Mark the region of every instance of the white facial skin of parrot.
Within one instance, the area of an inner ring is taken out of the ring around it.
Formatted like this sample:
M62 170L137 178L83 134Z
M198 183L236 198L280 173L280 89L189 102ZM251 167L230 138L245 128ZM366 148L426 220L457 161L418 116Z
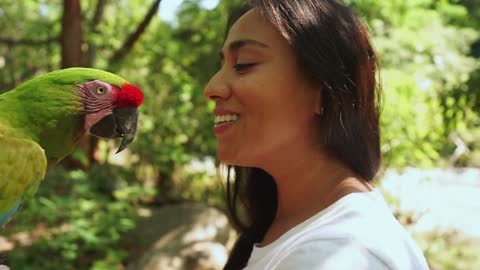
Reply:
M79 91L85 105L85 112L86 113L84 129L93 135L104 138L115 138L122 137L122 142L117 153L122 151L132 142L136 135L138 119L138 104L143 101L143 95L135 86L131 85L124 86L120 88L98 80L91 81L79 86ZM128 91L129 95L125 95L122 89L129 86Z

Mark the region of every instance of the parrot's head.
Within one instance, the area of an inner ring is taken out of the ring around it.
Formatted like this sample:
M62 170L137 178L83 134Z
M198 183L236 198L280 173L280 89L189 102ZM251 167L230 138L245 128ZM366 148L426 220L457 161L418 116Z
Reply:
M138 108L144 100L144 96L141 90L133 84L123 81L103 79L97 79L82 83L77 85L77 90L81 98L81 101L85 115L84 127L86 131L92 135L104 138L121 138L122 141L117 152L118 153L125 149L135 138L137 130L138 117L139 113Z
M0 130L0 134L33 140L43 148L50 163L56 163L72 152L82 136L86 133L105 138L122 138L121 143L117 153L125 149L135 139L139 117L139 107L145 98L140 88L115 74L98 69L86 68L68 68L50 72L36 77L0 95L0 123L4 130Z

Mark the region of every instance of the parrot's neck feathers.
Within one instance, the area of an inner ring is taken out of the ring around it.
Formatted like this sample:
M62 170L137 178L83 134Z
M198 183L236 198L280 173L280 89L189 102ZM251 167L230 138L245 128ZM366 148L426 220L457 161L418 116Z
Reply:
M38 143L44 148L49 159L58 159L62 158L72 150L75 144L84 133L83 126L83 122L84 116L82 103L77 90L76 86L66 85L47 85L42 88L26 83L15 90L4 94L5 100L2 104L2 110L6 106L8 115L2 115L0 111L0 118L6 117L12 126L16 126L15 136L31 139Z

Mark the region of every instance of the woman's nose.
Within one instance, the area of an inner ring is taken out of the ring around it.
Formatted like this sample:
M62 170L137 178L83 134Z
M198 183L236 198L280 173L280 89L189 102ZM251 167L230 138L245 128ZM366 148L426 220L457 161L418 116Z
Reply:
M214 101L221 99L225 99L229 97L231 94L231 90L229 84L226 79L224 74L223 73L221 69L220 71L215 74L210 80L206 86L204 90L204 96L208 99Z

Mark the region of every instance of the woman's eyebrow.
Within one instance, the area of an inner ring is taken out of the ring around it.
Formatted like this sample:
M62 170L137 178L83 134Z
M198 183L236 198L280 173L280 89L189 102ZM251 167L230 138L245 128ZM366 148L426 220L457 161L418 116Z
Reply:
M239 39L241 40L236 40L231 42L228 46L228 50L231 52L235 52L242 48L243 47L249 45L257 46L263 48L268 48L270 47L266 44L256 40L250 39ZM220 57L223 61L224 58L224 54L222 50L220 53Z

